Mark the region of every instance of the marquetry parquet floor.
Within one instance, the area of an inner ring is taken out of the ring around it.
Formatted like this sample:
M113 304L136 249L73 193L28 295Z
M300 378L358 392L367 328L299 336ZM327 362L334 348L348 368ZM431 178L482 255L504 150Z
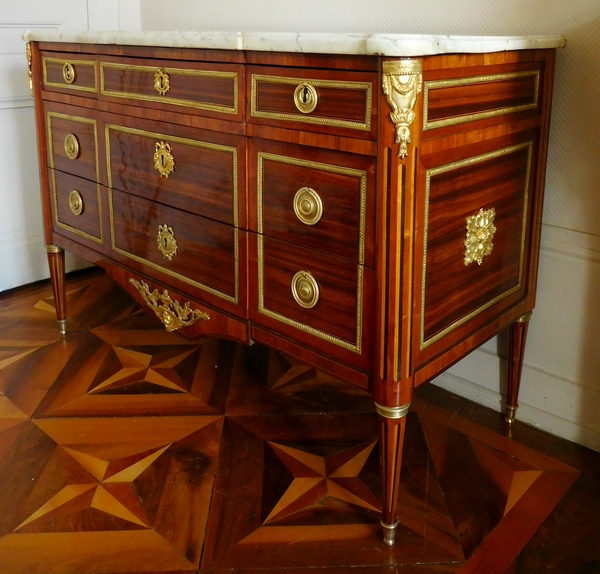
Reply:
M417 397L408 416L397 546L388 549L380 540L378 447L376 420L369 394L261 346L249 347L211 338L196 343L164 330L104 275L89 272L69 282L67 337L58 337L52 298L47 285L0 298L0 574L77 574L235 572L339 573L353 567L353 573L465 573L542 572L554 526L537 540L573 491L581 497L577 484L587 484L598 470L586 471L581 481L577 455L535 447L541 433L528 438L526 426L517 425L527 440L517 441L502 435L506 429L495 414L482 423L457 414L450 397L439 391L425 391L427 401ZM600 559L600 525L585 524L584 533L571 544L593 569L596 558L586 547L597 540ZM592 496L583 515L600 508ZM600 572L596 570L552 570L585 574ZM555 546L552 560L564 560ZM574 453L586 451L571 444Z

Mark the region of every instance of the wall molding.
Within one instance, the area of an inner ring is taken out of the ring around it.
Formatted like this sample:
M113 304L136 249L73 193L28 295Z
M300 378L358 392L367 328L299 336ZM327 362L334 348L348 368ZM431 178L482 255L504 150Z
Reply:
M20 108L32 108L34 104L33 102L33 98L29 96L25 96L19 97L0 97L0 110L8 110Z

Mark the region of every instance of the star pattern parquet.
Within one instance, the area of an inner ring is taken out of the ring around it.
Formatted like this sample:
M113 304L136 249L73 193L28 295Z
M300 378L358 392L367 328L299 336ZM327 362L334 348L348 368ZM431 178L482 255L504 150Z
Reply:
M351 568L361 573L392 567L403 573L503 573L578 476L573 468L416 398L407 420L397 545L390 549L380 541L377 421L370 394L257 344L250 348L214 339L192 342L165 331L102 274L71 283L68 295L68 336L60 338L55 330L53 302L47 291L0 307L0 573L95 574L225 572L313 572L318 567L331 574Z

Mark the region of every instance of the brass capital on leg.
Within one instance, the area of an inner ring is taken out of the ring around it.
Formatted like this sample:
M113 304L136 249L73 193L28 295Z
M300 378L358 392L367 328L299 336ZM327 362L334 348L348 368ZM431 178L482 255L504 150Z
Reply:
M405 417L409 411L411 403L409 401L407 404L397 407L386 407L379 404L375 402L376 409L379 415L389 419L399 419Z
M52 244L49 244L45 246L47 253L52 254L58 254L63 252L64 251L62 248Z

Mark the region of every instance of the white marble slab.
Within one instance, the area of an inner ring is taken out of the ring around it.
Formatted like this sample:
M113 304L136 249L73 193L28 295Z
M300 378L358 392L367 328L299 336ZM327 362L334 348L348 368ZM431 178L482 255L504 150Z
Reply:
M160 31L152 32L98 31L34 30L23 33L23 39L27 41L37 41L145 46L239 50L273 51L307 53L378 55L398 57L408 57L452 53L479 53L529 49L558 48L566 46L566 38L559 36L452 36L389 34L373 34L238 32L176 32Z

